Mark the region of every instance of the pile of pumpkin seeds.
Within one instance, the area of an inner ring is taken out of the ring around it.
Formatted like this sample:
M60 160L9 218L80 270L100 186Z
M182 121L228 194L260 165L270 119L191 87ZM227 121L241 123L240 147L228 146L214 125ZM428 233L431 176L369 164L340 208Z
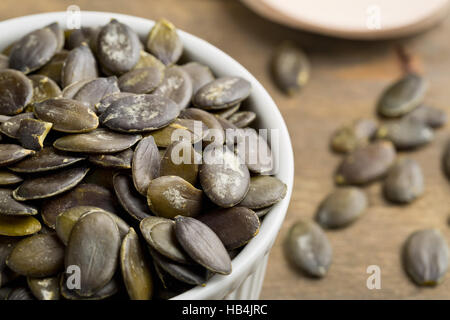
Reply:
M5 49L0 57L0 299L86 299L125 298L136 299L169 298L198 285L205 285L214 274L228 275L233 271L231 261L248 242L257 235L264 215L286 195L286 185L272 175L273 163L269 145L251 126L257 116L254 112L240 109L250 95L251 85L247 80L233 76L216 78L208 66L183 57L183 44L173 24L164 19L157 22L144 40L128 26L114 19L102 27L65 30L55 23L29 33ZM249 135L264 147L269 162L253 156L260 150L248 147L235 152L231 146ZM231 141L226 137L229 131L237 133ZM210 157L220 161L196 161ZM182 132L177 140L172 134Z
M315 214L315 222L303 220L295 223L291 228L286 240L287 255L293 264L310 276L319 277L325 276L332 260L332 248L324 230L345 228L362 216L370 207L363 187L381 180L384 197L391 203L403 205L410 204L424 193L424 179L420 165L410 154L397 154L401 152L412 151L433 141L434 129L441 127L447 122L446 114L442 110L423 104L427 84L424 78L416 73L410 72L384 90L377 103L378 119L358 119L351 123L340 128L332 135L330 145L333 151L344 156L333 177L338 187L328 195L320 204ZM425 286L436 285L443 279L448 267L448 248L446 240L437 228L415 231L405 242L403 253L404 270L416 284ZM450 173L450 143L444 155L444 169Z

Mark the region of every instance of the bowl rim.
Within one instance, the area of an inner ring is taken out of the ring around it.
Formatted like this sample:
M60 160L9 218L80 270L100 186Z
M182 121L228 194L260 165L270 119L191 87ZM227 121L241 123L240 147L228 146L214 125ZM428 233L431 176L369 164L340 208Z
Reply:
M182 41L191 45L202 48L202 55L206 52L215 56L224 64L233 64L238 71L240 76L250 81L252 85L252 95L257 95L265 100L265 106L259 108L263 118L270 117L270 121L277 124L277 127L280 131L280 138L284 139L283 157L278 156L279 165L286 173L282 180L287 186L287 192L285 198L274 206L263 220L258 236L248 243L232 262L233 272L227 276L215 274L204 287L197 286L171 299L188 299L193 300L223 297L223 290L227 288L236 288L251 271L258 259L268 253L274 242L284 220L289 205L293 187L294 173L294 158L292 145L286 124L277 106L269 94L261 84L248 70L226 53L208 42L181 29L177 29ZM9 19L0 22L0 29L16 30L15 25L20 30L26 29L30 31L36 28L36 24L41 26L57 21L61 23L68 13L64 11L57 11L23 16ZM89 26L100 25L104 19L115 18L133 28L148 27L149 31L155 22L149 19L113 12L81 11L82 26ZM0 42L8 41L4 39Z

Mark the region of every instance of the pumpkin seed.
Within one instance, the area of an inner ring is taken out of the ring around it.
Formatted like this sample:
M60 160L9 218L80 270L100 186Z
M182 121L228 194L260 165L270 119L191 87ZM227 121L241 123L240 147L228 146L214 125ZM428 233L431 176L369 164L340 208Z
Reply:
M69 240L66 250L65 263L66 268L73 265L80 267L80 288L74 291L79 295L85 297L91 296L103 287L112 279L116 269L120 247L120 235L116 224L107 214L100 212L94 212L80 218L73 228Z
M190 76L193 88L193 94L195 95L198 90L202 87L210 82L212 82L215 78L210 68L207 66L197 62L188 62L180 67Z
M175 230L176 236L180 244L192 259L209 270L221 274L230 274L232 267L229 255L220 239L207 225L196 219L189 217L177 216L175 219Z
M53 32L56 38L57 42L56 52L58 52L63 49L65 42L65 38L64 31L61 27L58 22L55 22L50 24L46 27L48 28Z
M95 105L98 103L106 96L120 91L118 83L117 77L113 76L106 78L97 78L89 81L80 88L78 92L74 96L74 100L80 101L87 106L93 111L96 112Z
M34 296L39 300L60 300L60 292L59 283L60 281L58 276L52 276L54 277L40 278L35 278L27 277L27 283L29 288Z
M140 57L138 63L134 66L134 70L142 68L153 67L155 67L159 69L161 73L164 73L164 71L166 67L161 61L151 54L141 49L140 53Z
M278 202L285 197L287 190L287 186L282 182L278 178L270 176L255 176L251 177L249 190L247 194L243 200L238 205L252 209L259 209L267 207L272 205Z
M266 215L268 213L269 213L272 208L272 206L268 207L262 209L254 210L256 214L260 219Z
M13 216L32 215L36 215L38 212L34 207L20 203L13 199L12 194L12 190L6 189L0 189L0 215L5 216L3 215Z
M55 227L56 233L59 238L63 244L67 246L70 236L72 230L75 224L76 224L80 217L87 213L101 211L102 209L96 207L86 206L75 206L77 207L72 207L60 213L56 218Z
M272 71L274 79L279 88L289 95L292 95L297 92L306 85L310 77L310 65L309 60L303 50L290 43L283 43L276 51L272 61Z
M55 81L44 75L37 74L29 77L32 82L33 88L33 96L31 102L34 103L38 103L43 101L47 99L59 97L62 95L62 92L58 85Z
M129 92L137 94L141 94L150 93L156 89L161 82L163 77L162 71L156 67L146 67L132 70L124 74L119 78L118 83L121 91Z
M154 92L154 94L162 96L170 99L175 102L178 106L180 111L186 108L192 99L193 91L192 81L188 73L180 67L176 66L174 66L165 69L164 77L162 81Z
M382 94L378 103L377 109L382 116L389 117L397 117L405 114L411 111L418 106L422 102L427 86L425 81L421 76L411 73L398 80L387 88Z
M92 52L88 46L83 44L78 47L71 50L65 60L61 71L61 75L62 87L65 88L72 84L77 82L82 81L93 79L98 77L97 64L94 56Z
M66 50L62 50L54 55L52 59L43 67L36 72L40 75L46 76L54 81L60 86L62 85L62 81L61 77L62 71L63 66L66 59L70 52Z
M432 128L437 128L441 127L447 123L447 114L442 110L429 106L424 105L420 105L420 106L416 108L405 116L408 119L420 123L422 123Z
M54 275L63 269L64 265L64 247L55 234L37 234L30 237L26 238L17 243L7 260L7 266L16 273L26 276L35 277L46 277Z
M6 300L7 298L7 297L13 289L8 287L1 287L0 290L0 300Z
M256 130L251 128L246 128L244 129L238 129L227 133L227 140L231 136L236 135L237 145L236 153L247 166L251 172L259 174L271 174L274 168L274 159L270 148L264 137L258 134Z
M34 119L23 119L20 123L19 129L17 133L19 141L23 147L31 150L40 151L43 147L44 141L47 135L52 127L52 123L38 120Z
M5 115L14 115L22 112L27 104L28 105L31 101L33 96L33 89L32 82L22 73L15 70L5 69L0 71L0 114Z
M95 106L97 113L100 114L104 112L111 104L113 102L121 98L134 95L133 93L121 92L117 92L106 96L98 103Z
M14 190L13 197L17 200L21 201L46 198L54 196L74 188L85 176L90 169L86 167L82 166L53 173L40 177L32 178L27 180Z
M402 203L410 203L422 194L424 190L424 180L421 168L415 160L408 158L404 158L396 162L389 171L384 183L384 193L390 201Z
M135 190L132 179L128 174L120 173L116 173L113 178L114 188L117 198L122 206L131 216L139 221L147 217L151 214L149 210L145 199Z
M228 119L230 117L235 113L238 112L241 106L241 103L239 102L233 106L223 109L215 111L209 111L215 115L224 119Z
M311 276L318 277L324 277L328 271L332 261L332 248L326 235L319 225L313 222L297 221L290 229L286 241L287 251L294 264L300 269Z
M13 144L0 144L0 166L4 166L12 164L19 161L24 158L35 153L35 151L22 148L23 147Z
M195 185L197 181L199 166L196 161L195 156L195 151L190 142L186 141L179 141L173 143L167 148L163 157L161 160L160 171L160 176L178 176L182 178L191 184Z
M111 155L107 154L103 155L90 155L88 159L90 162L99 166L107 168L120 169L131 169L131 163L133 155L133 150L127 149L119 153Z
M70 30L70 33L67 39L67 48L70 50L76 48L80 46L84 43L88 44L92 51L95 52L97 44L97 39L100 29L98 28L82 27L78 29Z
M0 69L7 69L9 66L9 57L3 54L0 54Z
M77 81L69 85L63 89L62 93L62 97L68 99L73 99L74 97L82 87L90 81L91 80L80 80L82 81Z
M248 111L244 111L240 112L237 112L232 115L227 119L236 126L236 127L241 128L247 127L249 125L256 119L256 115L254 112Z
M359 119L348 126L344 126L338 129L333 135L331 141L331 146L334 151L341 153L347 153L352 151L358 147L363 146L368 144L370 140L374 135L377 129L377 122L372 119Z
M138 236L132 227L129 232L122 242L120 254L121 271L128 294L131 300L150 300L153 295L153 283L152 276L150 272L150 268L148 264L142 248L140 244Z
M0 132L11 138L17 139L18 138L18 134L17 134L20 127L20 122L24 119L30 119L34 118L34 114L30 112L28 113L23 113L12 117L8 119L0 124Z
M173 101L167 98L155 95L133 95L135 96L124 97L115 101L101 114L100 119L103 125L113 130L125 132L138 132L149 131L159 129L167 125L177 117L179 113L177 106Z
M41 120L53 123L53 129L57 131L72 133L81 133L91 131L97 128L99 123L96 114L80 102L74 100L62 98L56 99L49 99L34 105L34 112L37 118Z
M137 34L130 28L114 19L112 19L109 23L102 28L98 36L97 43L98 58L102 66L114 74L119 74L119 75L131 70L137 63L139 61L141 45Z
M199 108L216 110L230 107L244 100L250 95L251 85L248 81L238 77L222 77L211 82L199 89L193 99L193 104Z
M427 229L414 232L407 240L404 247L404 266L411 279L419 285L426 286L434 286L441 282L448 268L448 247L446 241L440 232L435 229Z
M245 164L241 163L238 157L233 154L227 147L206 150L203 155L203 163L200 168L199 176L201 185L205 193L212 202L222 207L231 207L237 204L243 200L249 189L250 181L250 177L249 172Z
M61 295L66 299L71 300L101 300L109 298L113 296L119 292L120 286L119 280L115 277L110 281L103 287L93 294L88 297L81 296L73 289L68 289L67 285L67 281L68 281L67 277L62 276L59 284L60 288Z
M170 22L164 19L161 19L154 25L149 34L146 45L147 50L155 56L160 60L166 65L171 65L177 62L181 55L183 51L183 44L177 33L175 26Z
M214 231L224 245L227 250L232 250L241 247L247 243L258 234L260 225L259 219L255 212L245 207L232 207L234 208L220 209L212 211L200 216L198 219Z
M336 178L336 182L339 184L365 184L375 180L385 175L395 159L396 153L392 143L387 141L378 141L363 147L358 148L344 158L337 171Z
M13 289L9 292L9 293L6 299L7 300L35 300L34 296L32 294L28 289L29 288L22 287L18 287Z
M41 226L40 222L36 219L30 216L10 216L0 215L0 235L7 236L24 236L33 234L38 232L41 230Z
M190 119L200 121L208 128L208 133L203 138L204 145L210 142L218 145L222 145L225 141L225 135L222 126L215 116L210 113L200 109L196 108L189 108L181 111L179 118L182 119Z
M11 172L4 170L0 170L0 186L4 186L13 185L22 182L23 180L21 177Z
M147 191L150 181L155 178L159 177L160 165L160 157L158 149L153 138L154 137L149 136L142 139L138 144L133 155L132 164L132 169L133 181L136 188L142 195L147 195Z
M88 133L77 134L65 136L56 140L54 143L54 147L58 150L85 153L90 153L105 154L121 152L131 147L142 138L140 135L127 135L109 131L105 129L97 129Z
M48 147L44 147L41 151L37 152L31 156L19 162L8 167L11 171L22 173L33 173L42 172L64 168L71 165L76 163L85 159L85 157L77 155L70 155L60 151L56 150L53 147L49 146Z
M192 145L200 141L208 135L208 128L201 122L196 120L186 119L177 119L167 126L161 129L154 131L150 133L153 137L157 146L165 148L172 144L173 142L181 140L189 140Z
M419 147L431 142L434 136L432 129L424 124L419 123L412 120L405 119L403 120L391 121L386 123L379 128L377 134L378 138L383 138L389 140L394 144L397 149L410 149Z
M10 237L0 236L0 287L4 287L2 286L7 283L9 279L5 279L7 278L7 273L11 273L12 274L18 276L17 274L7 267L6 263L7 259L10 255L15 246L20 240L20 238L14 237ZM1 296L0 299L1 301Z
M321 203L316 213L316 220L323 228L341 228L347 226L355 221L364 213L368 205L367 195L360 189L355 187L345 187L343 188L338 188L327 196Z
M58 43L55 34L48 28L44 28L42 29L36 30L26 35L13 46L10 55L10 67L23 72L26 74L36 70L45 65L53 57L57 50Z

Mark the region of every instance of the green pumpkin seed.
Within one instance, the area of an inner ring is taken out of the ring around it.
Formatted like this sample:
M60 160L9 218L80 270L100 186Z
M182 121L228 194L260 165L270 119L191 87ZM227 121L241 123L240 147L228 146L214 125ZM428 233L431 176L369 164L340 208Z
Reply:
M94 212L80 218L73 228L69 240L66 250L65 262L66 268L70 266L75 265L80 268L80 288L74 291L81 296L86 297L91 296L103 287L113 278L117 265L120 246L120 238L119 231L116 224L107 214L100 212Z
M97 64L94 56L92 52L88 46L83 44L78 47L71 50L68 55L64 62L61 72L61 77L62 87L65 88L74 83L88 80L93 79L98 77Z
M38 120L34 119L23 119L20 123L19 129L17 133L19 141L24 148L33 150L38 151L42 150L44 143L46 137L52 127L52 123Z
M54 196L74 188L85 176L90 169L86 167L82 166L44 175L46 176L32 178L27 180L14 190L13 195L15 199L21 201L46 198Z
M0 186L7 186L16 184L22 182L23 180L21 177L11 172L4 170L0 170Z
M423 99L427 86L425 80L417 74L412 73L408 74L391 85L383 92L378 103L377 109L380 114L386 117L397 117L407 113L419 106Z
M35 278L27 277L27 283L29 288L34 296L39 300L60 300L60 292L59 283L60 281L58 276L52 276L54 277L40 278Z
M234 208L220 209L201 215L198 219L214 231L224 245L227 250L232 250L241 247L247 243L258 234L260 225L259 219L255 212L245 207L232 207Z
M406 115L405 117L410 120L420 123L422 123L432 128L437 128L441 127L447 123L447 114L442 110L429 106L421 105Z
M64 31L61 27L58 22L55 22L50 24L46 27L48 28L53 32L56 38L57 42L56 52L58 52L63 49L65 42L65 38Z
M100 120L103 125L113 130L124 132L141 132L159 129L171 123L178 116L179 112L175 102L167 98L155 95L133 95L135 96L124 97L113 102L100 116Z
M247 127L249 125L256 119L256 115L254 112L248 111L244 111L240 112L237 112L232 115L227 119L236 126L236 127L241 128Z
M366 210L368 206L368 202L366 194L361 189L354 187L346 187L342 188L338 188L327 196L321 203L316 213L316 220L323 228L341 228L349 225L358 219Z
M274 79L279 88L289 95L292 95L297 92L306 85L310 77L310 63L308 58L301 48L299 48L290 43L283 43L276 51L272 61L272 71Z
M163 78L163 73L159 68L155 67L146 67L132 70L124 74L119 78L118 83L121 91L134 93L137 94L143 94L150 93L156 89L161 82Z
M433 286L438 284L443 280L448 268L448 247L445 239L439 231L435 229L428 229L414 232L407 240L404 247L404 265L407 272L413 281L419 285L426 286Z
M286 240L287 252L289 257L296 266L307 274L314 277L324 277L328 271L332 261L332 248L326 235L319 225L313 222L297 221L290 229Z
M127 149L119 153L110 155L107 154L103 155L90 155L88 160L92 163L105 168L122 169L131 169L131 163L133 155L133 150Z
M19 161L24 158L35 153L35 151L22 148L23 147L13 144L0 144L0 166L6 166L14 163Z
M200 88L194 97L193 104L199 108L217 110L226 108L234 105L246 99L250 95L251 85L248 81L238 77L223 77L215 80Z
M175 26L170 22L164 19L161 19L154 25L149 34L146 45L147 50L155 56L160 60L166 65L171 65L177 62L181 55L183 51L183 44L177 33Z
M54 275L63 269L64 265L64 247L55 234L39 234L26 238L17 243L7 260L7 266L16 273L26 276L35 277L46 277Z
M158 177L160 169L160 157L158 149L153 138L154 137L149 136L142 139L138 144L133 155L132 164L132 173L134 185L139 193L146 196L148 188L150 181Z
M60 151L54 149L54 148L50 146L48 147L44 147L41 151L37 152L31 156L13 165L8 167L11 171L22 173L33 173L42 172L64 168L71 165L76 163L85 159L85 157L76 155L70 155Z
M368 144L370 140L374 135L377 129L377 122L372 119L359 119L348 126L344 126L338 129L333 135L331 141L331 148L335 151L341 153L347 153L352 151L358 147L363 146Z
M0 235L7 236L24 236L33 234L38 232L41 230L41 226L40 222L36 219L32 217L28 216L8 216L0 215Z
M118 74L119 75L131 70L139 61L141 45L137 34L130 28L114 19L113 19L100 30L97 41L97 51L99 60L102 66L114 74Z
M33 95L33 86L31 81L22 73L15 70L5 69L0 71L0 114L5 115L14 115L22 112L26 106L31 102Z
M18 287L11 290L6 298L6 300L35 300L34 296L32 294L28 289L29 288L22 287Z
M34 207L23 204L13 199L12 194L12 190L6 189L0 189L0 215L5 216L5 215L10 216L36 215L38 212Z
M88 107L94 112L96 111L95 105L99 103L104 97L109 95L120 91L117 77L114 76L106 78L97 78L89 81L82 86L74 96L73 99L81 102Z
M387 122L379 128L377 134L378 138L386 139L391 141L397 149L410 149L419 147L424 145L432 141L434 134L431 128L424 124L416 122L412 120L405 119L401 120Z
M57 131L72 133L80 133L92 131L98 127L99 122L96 114L80 102L74 100L62 98L56 99L49 99L34 105L34 112L37 118L44 121L53 123L53 129Z
M146 199L137 192L134 187L132 178L128 174L120 173L115 174L113 179L114 189L117 197L119 201L122 206L131 216L139 221L151 215L147 205Z
M48 99L53 98L59 97L63 94L57 83L53 80L46 76L37 74L38 75L33 75L29 77L32 82L33 86L33 96L31 102L34 103L38 103Z
M20 122L24 119L32 119L34 118L34 114L30 112L28 113L23 113L12 117L8 119L0 124L0 132L7 136L11 138L16 139L18 138L18 134L17 134L20 127Z
M85 153L90 153L105 154L121 152L131 147L142 138L140 135L127 135L109 131L105 129L96 129L96 130L86 133L70 135L58 139L54 142L54 146L57 150Z
M166 67L161 61L151 54L141 49L140 53L140 57L138 63L134 66L134 70L142 68L153 67L155 67L159 69L161 73L164 73L164 71Z
M154 94L162 96L170 99L175 102L178 106L180 111L186 108L192 99L193 91L192 81L188 73L180 67L176 66L165 69L164 77L162 81L154 92Z
M344 158L337 171L336 178L336 182L339 184L365 184L373 181L385 175L395 160L396 154L395 150L391 142L385 141L378 141L363 147L358 148Z
M80 217L87 213L93 212L102 211L102 209L96 207L86 206L76 206L78 207L73 207L66 210L60 213L56 218L55 229L57 235L63 244L67 246L70 236L72 230L75 224L76 224Z
M193 186L182 178L174 176L164 176L152 180L149 184L147 198L148 204L152 212L161 217L169 218L173 218L178 215L189 216L195 216L200 213L202 206L202 202L203 192Z
M208 128L201 122L196 120L186 119L177 119L170 124L162 129L151 132L150 134L155 140L156 145L159 147L165 148L172 144L174 141L185 140L189 140L192 145L204 139L208 134Z
M66 50L62 50L54 55L54 57L43 67L38 71L36 72L40 75L45 76L51 79L55 82L60 86L62 85L62 78L61 80L62 69L65 61L69 53L70 52Z
M415 160L408 158L404 158L396 162L389 171L384 183L384 193L390 201L402 203L410 203L422 194L424 190L424 180L421 168Z
M180 244L192 259L209 270L221 274L230 274L232 267L229 255L220 239L207 225L196 219L189 217L177 216L175 219L175 230L176 236Z
M143 251L143 249L140 244L138 236L132 227L129 232L122 242L120 254L120 262L123 279L129 296L131 300L150 300L153 295L153 282L148 263Z
M207 66L197 62L190 62L180 67L190 76L193 88L193 94L195 95L198 90L205 85L213 81L215 78L210 68Z
M190 142L186 141L179 141L173 143L167 148L163 157L161 160L160 169L160 176L178 176L182 178L194 186L197 182L199 166L195 160L195 151Z
M133 93L123 92L117 92L106 96L98 103L95 106L97 113L100 114L104 112L111 104L113 102L121 98L134 95Z
M208 133L204 138L203 136L204 145L210 142L219 145L223 145L225 139L225 135L222 126L215 116L210 113L200 109L196 108L189 108L181 111L179 118L182 119L190 119L200 121L208 128Z
M26 35L13 46L10 55L10 67L23 72L26 74L36 70L45 65L53 57L57 50L58 43L55 34L48 28L44 28L42 29L36 30Z
M278 202L285 197L287 190L287 186L281 181L278 178L270 176L255 176L251 177L249 190L246 196L238 205L252 209L259 209L267 207L272 205Z

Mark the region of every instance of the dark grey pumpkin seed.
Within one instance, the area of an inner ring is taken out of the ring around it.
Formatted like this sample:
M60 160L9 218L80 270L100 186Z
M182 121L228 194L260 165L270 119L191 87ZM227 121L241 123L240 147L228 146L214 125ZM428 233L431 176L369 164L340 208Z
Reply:
M130 135L122 134L103 129L96 129L96 130L86 133L70 135L57 139L54 143L55 148L63 151L67 151L85 153L107 154L120 152L131 147L142 138L140 135Z
M0 215L16 216L29 215L34 215L38 213L38 212L34 207L18 202L12 198L12 190L6 189L0 189Z
M74 188L85 176L89 170L89 168L82 166L61 171L45 175L45 176L33 178L27 180L14 190L13 195L15 199L21 201L46 198L54 196Z
M10 255L15 246L21 239L17 237L10 237L0 236L0 287L2 288L4 285L18 277L19 275L7 267L6 263L7 259ZM2 300L1 295L0 300Z
M97 38L101 28L83 27L78 29L70 30L69 36L67 38L67 48L70 50L76 48L80 46L84 43L88 44L92 51L96 52Z
M26 35L13 46L10 55L10 67L14 69L19 70L27 74L40 68L46 64L53 57L57 50L58 43L55 34L48 28L42 28L34 31Z
M395 120L387 122L379 128L377 134L378 138L383 138L389 140L394 144L397 149L410 149L419 147L431 142L434 136L433 130L426 125L412 120L404 119L402 120Z
M13 144L0 144L0 166L4 166L12 164L19 161L24 158L35 153L35 151L22 148L23 147Z
M1 287L0 290L0 300L6 300L8 296L13 289L14 288L6 287Z
M34 296L39 300L60 300L60 290L59 285L60 281L59 276L52 276L54 277L40 278L35 278L27 277L27 283L29 288Z
M60 283L59 282L61 295L68 300L101 300L109 298L117 294L121 287L121 284L116 276L103 287L97 291L93 294L87 297L81 296L73 289L68 289L67 285L68 280L66 276L61 276Z
M262 209L254 210L256 214L260 219L266 215L268 213L269 213L272 208L272 206L268 207Z
M378 141L363 147L358 148L344 158L337 171L336 178L336 182L339 184L365 184L375 180L385 175L395 159L396 153L392 143L388 141Z
M441 127L447 123L447 114L443 110L432 107L431 106L421 105L409 113L405 116L406 118L416 122L422 123L428 126L433 128L437 128Z
M106 78L97 78L89 81L83 85L75 95L73 99L81 102L87 106L93 111L96 111L95 105L99 103L104 97L109 95L120 91L118 83L117 77L113 76Z
M189 140L192 145L202 140L208 135L208 129L205 124L197 120L185 119L177 119L167 126L161 129L151 132L150 135L154 137L156 145L159 147L165 148L172 144L173 142L181 140Z
M82 81L93 79L98 77L97 67L97 63L94 56L92 52L88 46L83 44L78 47L71 50L66 58L61 71L61 75L62 87L65 88L72 84L77 82Z
M150 300L153 295L153 281L149 266L142 247L141 246L138 236L132 227L129 232L125 237L121 245L120 260L122 275L128 294L131 300Z
M17 243L7 260L7 266L12 270L21 275L33 277L46 277L54 275L63 269L64 265L64 247L55 234L39 234L26 238Z
M33 86L33 96L31 102L34 103L38 103L43 101L47 99L59 97L62 95L62 92L58 85L55 81L44 75L37 74L29 77L32 82Z
M17 133L20 126L20 124L21 120L26 119L30 119L34 118L34 114L30 112L29 113L25 113L19 114L8 119L0 124L0 132L11 138L17 139L18 137Z
M193 88L193 94L195 95L198 90L202 87L210 82L212 82L215 78L210 68L207 66L197 62L190 62L181 66L181 68L190 76Z
M247 168L234 153L225 147L212 148L203 153L203 163L200 168L200 182L204 192L214 203L222 207L231 207L237 204L243 200L249 189L250 181L250 175Z
M147 50L154 55L166 65L171 65L177 62L181 55L183 51L183 44L177 33L175 26L170 22L164 19L161 19L154 25L149 34L146 45Z
M140 56L141 45L137 34L130 28L114 19L112 19L109 23L102 28L98 36L97 43L97 51L99 60L102 66L114 74L119 75L124 73L132 69L136 65L139 60Z
M188 141L178 141L170 145L166 150L164 155L161 160L160 169L160 176L178 176L182 178L193 185L195 185L197 181L198 175L199 165L197 164L195 151L190 142Z
M19 141L24 148L39 151L43 148L45 139L52 127L52 123L38 120L34 119L23 119L20 123L19 129L17 133Z
M363 146L368 144L370 140L374 135L377 129L377 122L372 119L359 119L348 126L344 126L338 129L333 135L331 141L331 146L334 151L341 153L347 153L352 151L358 147Z
M368 205L367 195L360 189L355 187L345 187L343 188L338 188L327 196L321 203L316 213L316 220L323 228L341 228L347 226L355 221L364 213Z
M199 220L189 217L177 216L175 219L175 230L176 236L180 244L192 259L209 270L221 274L230 274L232 269L230 257L219 237L206 225Z
M25 236L37 233L41 230L41 226L40 222L36 219L30 216L8 216L0 215L0 235L5 236Z
M205 224L215 232L224 245L227 250L232 250L241 247L247 243L258 234L260 225L259 219L255 212L245 207L232 207L234 208L220 209L201 215L198 219Z
M40 75L46 76L54 81L60 86L62 85L62 78L61 80L62 69L65 61L69 53L70 52L66 50L62 50L54 55L54 57L43 67L38 71L36 72Z
M390 169L384 183L384 193L390 201L402 203L410 203L422 194L424 190L424 180L421 168L415 160L409 158L405 158L398 161Z
M133 155L133 150L127 149L117 154L93 155L89 156L88 160L92 163L105 168L122 169L131 169L131 163Z
M251 172L261 174L271 174L274 169L274 161L271 149L264 137L263 137L254 129L248 128L231 131L227 130L227 142L229 145L229 138L233 136L232 133L237 137L237 146L236 153L247 166Z
M391 85L383 92L378 103L377 109L380 114L386 117L397 117L407 113L419 106L423 99L427 86L425 80L417 74L412 73L408 74Z
M170 99L175 102L178 106L180 111L186 108L192 99L193 91L192 81L188 73L180 67L176 66L171 67L166 69L164 73L164 77L162 81L154 92L154 94L162 96Z
M241 112L237 112L232 115L228 118L228 122L229 121L235 125L236 127L241 128L247 127L249 125L256 119L256 115L254 112L248 111L243 111Z
M90 81L93 79L87 79L89 80L85 80L77 81L69 85L63 89L62 93L62 97L68 99L73 99L74 97L82 87Z
M35 300L34 296L32 294L29 290L28 288L22 287L18 287L11 290L6 298L6 300Z
M147 205L146 199L139 194L135 189L132 178L128 174L124 173L116 173L113 178L114 188L115 192L118 199L123 208L133 217L139 221L151 215Z
M182 119L190 119L200 121L208 128L208 133L204 138L203 136L204 145L210 142L218 145L222 145L225 141L225 135L222 126L215 116L210 113L200 109L196 108L189 108L181 111L179 118Z
M274 79L279 88L289 95L291 95L297 92L303 87L305 86L309 79L310 75L310 65L309 60L303 50L289 43L283 43L276 51L272 61L272 71Z
M250 181L250 185L248 193L239 205L245 207L252 209L259 209L267 207L272 205L278 202L285 197L287 190L287 186L281 181L278 178L270 176L253 176Z
M91 131L97 128L99 123L97 116L94 112L80 102L74 100L62 98L56 99L49 99L34 105L34 112L37 118L44 121L53 123L53 129L57 131L72 133L81 133Z
M49 146L48 147L44 147L41 151L37 152L31 156L7 168L15 172L26 173L32 173L41 172L59 169L69 166L85 159L85 157L77 155L70 155L60 151L56 150L53 147Z
M0 114L5 115L14 115L22 112L27 104L28 105L31 101L33 96L33 89L32 82L22 73L15 70L5 69L0 71Z
M59 238L64 245L67 245L70 237L70 235L74 226L80 218L82 216L87 213L101 211L102 209L96 207L86 206L77 206L68 209L60 213L56 218L55 227L56 233Z
M117 265L121 241L118 228L115 222L107 214L100 212L93 212L80 218L73 228L66 249L65 264L66 268L73 265L80 267L80 288L75 291L81 296L90 296L102 288L113 278Z
M58 22L55 22L50 24L46 27L48 28L53 32L56 38L57 42L56 52L58 52L64 48L65 40L64 30L61 27Z
M125 132L141 132L159 129L167 125L177 118L179 112L177 105L171 100L161 96L160 95L136 95L122 98L115 101L101 114L100 119L103 125L113 130Z
M4 186L13 185L22 182L23 180L21 177L11 172L4 170L0 170L0 186Z
M439 231L435 229L428 229L414 232L407 240L404 247L404 265L407 272L414 282L423 286L432 286L436 285L442 281L448 268L448 260L449 258L448 247L445 239Z
M163 72L159 68L155 67L146 67L132 70L124 74L119 78L118 83L121 91L134 93L137 94L143 94L150 93L156 89L161 82L163 78Z
M104 112L111 104L113 102L121 98L134 95L133 93L122 92L118 92L106 96L98 103L95 106L97 113L100 114Z
M160 60L151 54L141 49L140 53L140 57L138 63L134 66L133 70L137 69L150 67L154 67L158 68L163 74L166 67Z
M332 261L332 248L326 235L319 225L313 222L297 221L290 229L286 240L287 252L290 258L295 265L310 276L319 277L324 277L328 271Z
M238 77L221 77L207 84L198 90L193 100L194 105L201 108L215 110L230 107L246 99L250 95L251 85L248 81Z
M154 140L152 136L149 136L142 139L138 144L133 155L132 164L132 171L133 181L135 186L139 193L146 196L148 188L150 181L158 177L160 170L160 157L159 152Z
M233 106L223 109L215 111L210 111L210 112L219 117L226 119L228 118L235 113L238 112L241 106L241 103L238 103Z

